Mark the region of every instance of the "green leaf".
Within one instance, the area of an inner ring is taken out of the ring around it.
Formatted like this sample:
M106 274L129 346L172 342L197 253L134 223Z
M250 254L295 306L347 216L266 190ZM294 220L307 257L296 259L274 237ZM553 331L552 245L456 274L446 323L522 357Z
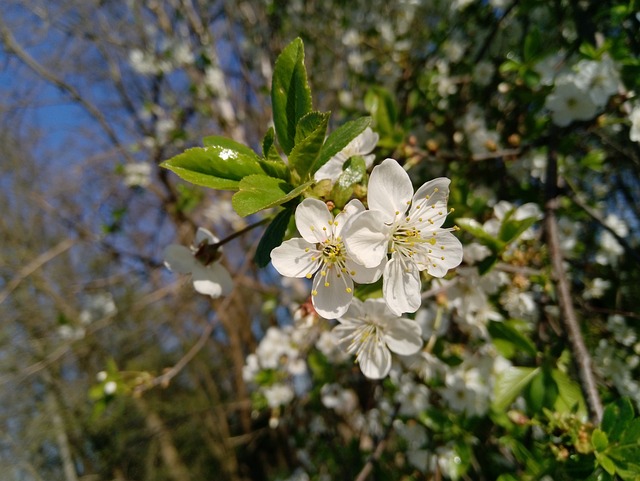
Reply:
M382 135L392 135L396 129L397 117L397 111L394 99L387 89L377 87L371 89L366 92L364 101L365 107L371 114L373 118L376 131Z
M613 475L616 473L615 463L607 456L601 453L596 452L596 459L598 463L608 474Z
M515 240L530 227L537 222L537 217L530 217L520 220L514 220L511 216L515 211L514 209L505 216L499 231L498 237L504 244L508 244Z
M287 164L285 164L274 143L275 139L275 131L271 126L263 138L262 147L263 158L259 162L264 172L271 177L279 178L289 182L291 177L289 168Z
M355 156L347 160L343 167L343 171L335 183L331 193L331 199L333 200L337 207L342 207L349 201L351 196L353 193L353 185L361 182L364 180L366 173L366 165L364 159L360 156Z
M640 418L636 418L629 423L627 425L620 439L621 444L630 444L634 443L640 445Z
M312 106L311 93L308 83L306 69L304 65L304 46L301 38L295 38L281 53L275 63L271 91L274 125L277 138L280 145L287 155L293 150L297 123L305 115L311 111Z
M629 398L622 398L606 406L601 424L601 429L607 434L610 441L618 441L627 424L633 420L634 414L633 407Z
M363 132L371 123L371 117L360 117L362 118L347 122L330 134L323 145L321 150L317 158L310 169L310 173L313 174L325 164L330 159L347 146L352 140Z
M513 346L512 353L524 353L532 357L537 356L537 350L534 343L527 337L516 329L513 323L505 322L499 322L491 321L488 326L488 330L497 347L500 341L507 342Z
M537 376L534 376L526 389L526 393L525 398L530 409L535 412L540 412L545 405L545 397L546 389L544 372L540 372Z
M267 266L271 259L270 256L271 251L282 243L290 220L294 212L294 208L288 208L283 210L274 218L265 231L258 245L254 259L257 266L261 268Z
M257 212L261 210L280 205L298 196L310 186L313 182L308 182L295 188L283 180L263 175L251 175L242 179L239 184L239 191L232 197L232 204L235 211L241 216L246 216Z
M474 219L468 218L456 218L456 223L459 227L473 235L478 241L491 249L494 253L498 253L502 251L506 245L498 239L495 238L485 231L482 225Z
M492 408L496 411L501 411L505 410L530 382L541 372L539 367L534 368L530 367L519 367L511 366L500 373L496 380L494 388L494 397L492 403Z
M330 113L311 112L302 118L299 122L295 137L295 145L288 158L290 168L294 170L298 173L300 179L306 179L314 162L318 156L324 142Z
M566 373L558 369L552 369L551 376L557 385L558 393L554 406L555 411L563 413L575 413L579 415L587 415L586 404L583 397L580 385L569 377Z
M530 30L526 36L524 41L523 52L523 57L526 62L530 62L536 59L539 54L541 50L542 41L540 31L535 27Z
M238 188L238 181L247 175L264 173L259 163L259 157L249 148L232 140L221 137L206 137L204 148L192 148L162 163L161 166L172 171L185 180L192 183L214 189L229 190L234 190Z
M592 434L591 441L593 446L596 451L603 451L609 446L609 442L606 433L599 429L595 428Z

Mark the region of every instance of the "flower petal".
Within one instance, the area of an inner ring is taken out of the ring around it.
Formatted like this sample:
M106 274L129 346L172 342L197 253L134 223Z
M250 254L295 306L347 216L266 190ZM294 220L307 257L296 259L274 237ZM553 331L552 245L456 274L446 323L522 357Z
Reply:
M295 215L296 225L301 236L307 241L311 243L316 243L325 241L333 231L333 215L329 211L325 203L317 199L307 198L297 207Z
M314 277L312 288L312 299L313 305L318 314L327 319L334 319L342 316L346 313L353 298L353 282L350 277L342 274L335 267L324 270L325 266L322 266L321 270Z
M348 221L356 215L365 211L366 210L362 202L357 199L354 199L347 203L344 207L342 211L335 218L334 224L335 228L334 233L336 237L341 236L342 229L346 225Z
M386 259L383 259L382 263L375 267L366 267L359 264L348 258L345 260L345 266L354 281L360 284L370 284L376 282L382 275L386 263Z
M402 258L398 253L394 253L391 259L385 267L383 277L383 296L390 310L395 314L400 315L407 312L414 312L421 306L421 298L420 294L421 286L419 271L415 263Z
M185 274L191 273L194 268L198 263L193 256L191 250L184 246L173 244L165 248L163 256L165 266L174 273Z
M395 219L397 215L403 215L407 210L410 201L413 195L413 187L410 178L404 169L400 166L396 160L388 158L379 165L374 168L371 174L368 185L368 197L367 195L369 209L376 210L384 213L384 222L390 223Z
M463 251L461 243L458 238L448 231L438 231L434 237L435 243L428 253L428 258L425 263L421 258L420 262L430 275L437 277L443 277L451 269L456 267L461 263L463 255Z
M199 264L195 267L192 273L192 279L195 290L200 293L215 298L228 294L233 289L233 282L229 273L220 263L215 263L209 266Z
M441 227L445 220L448 213L447 208L447 204L449 193L450 178L440 177L425 183L418 189L413 197L409 217L413 218L418 217L422 220L415 224L419 229L428 228L432 229Z
M321 262L319 254L314 245L300 238L295 238L284 242L279 246L271 251L271 260L274 267L281 275L288 277L310 277L318 268Z
M345 247L350 257L356 262L366 267L376 267L386 258L390 233L390 227L384 224L384 215L378 211L365 211L351 218L344 227L341 232Z
M371 379L381 379L387 376L391 368L391 354L386 345L382 342L373 344L375 342L372 338L367 341L373 345L368 346L362 350L357 360L361 370L365 376Z
M420 350L423 344L421 328L418 323L412 320L404 318L394 318L386 322L384 332L384 338L389 349L395 353L402 355L409 355L414 354Z
M342 173L343 166L346 160L348 160L338 154L330 159L319 169L315 172L314 176L314 180L317 181L328 179L334 182L337 180Z
M197 248L204 240L208 245L218 243L219 239L208 230L204 228L200 227L197 230L196 235L194 240L194 244Z

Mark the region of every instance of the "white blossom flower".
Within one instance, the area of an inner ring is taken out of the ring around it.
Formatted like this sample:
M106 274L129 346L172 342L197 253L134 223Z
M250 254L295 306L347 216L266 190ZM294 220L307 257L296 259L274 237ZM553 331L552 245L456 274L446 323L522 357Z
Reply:
M339 339L342 346L350 353L356 355L356 361L364 375L372 379L380 379L386 377L391 368L391 352L402 355L411 355L419 351L423 344L420 327L415 321L397 316L390 311L383 299L368 299L363 302L355 298L344 316L338 318L339 324L333 330Z
M105 383L103 389L105 394L108 395L114 395L117 390L117 383L113 381L110 381Z
M438 178L425 183L414 194L410 178L401 166L394 159L387 159L373 170L368 185L368 200L369 210L356 215L344 229L343 236L347 251L355 261L367 267L373 267L385 262L383 278L383 295L391 311L398 315L404 312L415 312L421 305L420 292L421 288L420 271L426 270L433 277L442 277L451 269L459 265L462 259L462 247L460 241L447 229L440 228L448 215L447 206L450 179ZM387 254L392 254L388 262Z
M594 117L597 112L597 107L588 93L577 85L572 75L566 75L557 81L554 89L546 99L545 105L551 112L552 122L561 127L567 126L575 120L588 120Z
M124 182L127 187L147 187L151 182L151 164L147 162L142 163L132 163L124 165Z
M233 289L233 282L228 270L218 262L213 262L207 265L204 264L194 256L203 244L211 245L216 243L220 240L205 228L198 228L195 239L195 247L190 248L180 245L169 245L165 250L164 254L165 264L168 269L179 274L191 274L194 287L197 292L215 298L228 294Z
M276 383L263 389L263 393L267 401L268 406L272 408L276 408L280 406L289 404L294 399L294 392L292 388L286 384Z
M344 225L350 217L365 211L361 201L353 200L346 205L341 213L334 217L323 202L317 199L307 198L297 207L295 215L296 225L302 238L296 238L286 241L271 252L271 259L274 267L280 274L290 277L311 277L316 272L312 286L312 303L317 312L322 316L330 319L340 317L346 312L353 297L354 281L360 283L373 283L381 276L381 258L377 265L371 263L365 267L356 262L348 255L341 236Z
M370 168L376 156L370 153L375 149L380 136L371 129L368 126L362 133L357 136L346 146L338 153L326 162L314 175L314 180L319 181L325 179L330 179L333 183L338 179L342 172L344 163L350 158L356 156L360 156L364 159L367 169Z
M611 58L605 57L600 61L582 60L576 64L574 68L576 72L575 79L576 85L583 90L587 92L593 102L597 107L601 108L605 106L610 96L616 94L618 91L620 81L618 72Z

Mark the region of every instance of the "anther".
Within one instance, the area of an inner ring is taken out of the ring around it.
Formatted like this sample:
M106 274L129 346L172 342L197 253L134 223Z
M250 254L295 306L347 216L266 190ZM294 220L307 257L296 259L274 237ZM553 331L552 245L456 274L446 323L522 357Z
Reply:
M311 273L308 273L304 276L308 279L311 279L312 275Z

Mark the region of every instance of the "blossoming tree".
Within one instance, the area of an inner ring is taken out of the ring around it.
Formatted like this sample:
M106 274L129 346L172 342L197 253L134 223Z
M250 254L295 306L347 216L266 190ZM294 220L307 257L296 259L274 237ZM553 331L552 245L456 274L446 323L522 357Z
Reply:
M77 124L105 150L78 164L82 201L68 188L43 187L55 202L42 200L30 211L32 195L0 194L11 208L1 226L6 235L8 270L0 285L0 307L7 306L10 334L1 354L13 364L1 383L30 389L5 389L6 405L24 407L19 416L3 410L7 420L6 459L20 459L9 479L49 478L166 479L292 480L367 479L631 480L640 477L640 346L637 330L640 141L639 18L633 2L438 1L266 2L161 1L73 3L77 10L44 2L31 8L12 1L13 9L0 10L0 34L7 55L76 104L88 119ZM8 184L42 185L16 175L21 165L43 170L41 156L11 153L6 141ZM52 40L70 39L71 54L49 58L30 46L50 26ZM57 206L63 229L44 221L40 243L29 241L25 225ZM92 64L93 76L81 81L59 73L59 59L75 62ZM41 413L48 412L54 425L21 454L12 439L30 441ZM23 36L6 21L13 20L44 22Z

